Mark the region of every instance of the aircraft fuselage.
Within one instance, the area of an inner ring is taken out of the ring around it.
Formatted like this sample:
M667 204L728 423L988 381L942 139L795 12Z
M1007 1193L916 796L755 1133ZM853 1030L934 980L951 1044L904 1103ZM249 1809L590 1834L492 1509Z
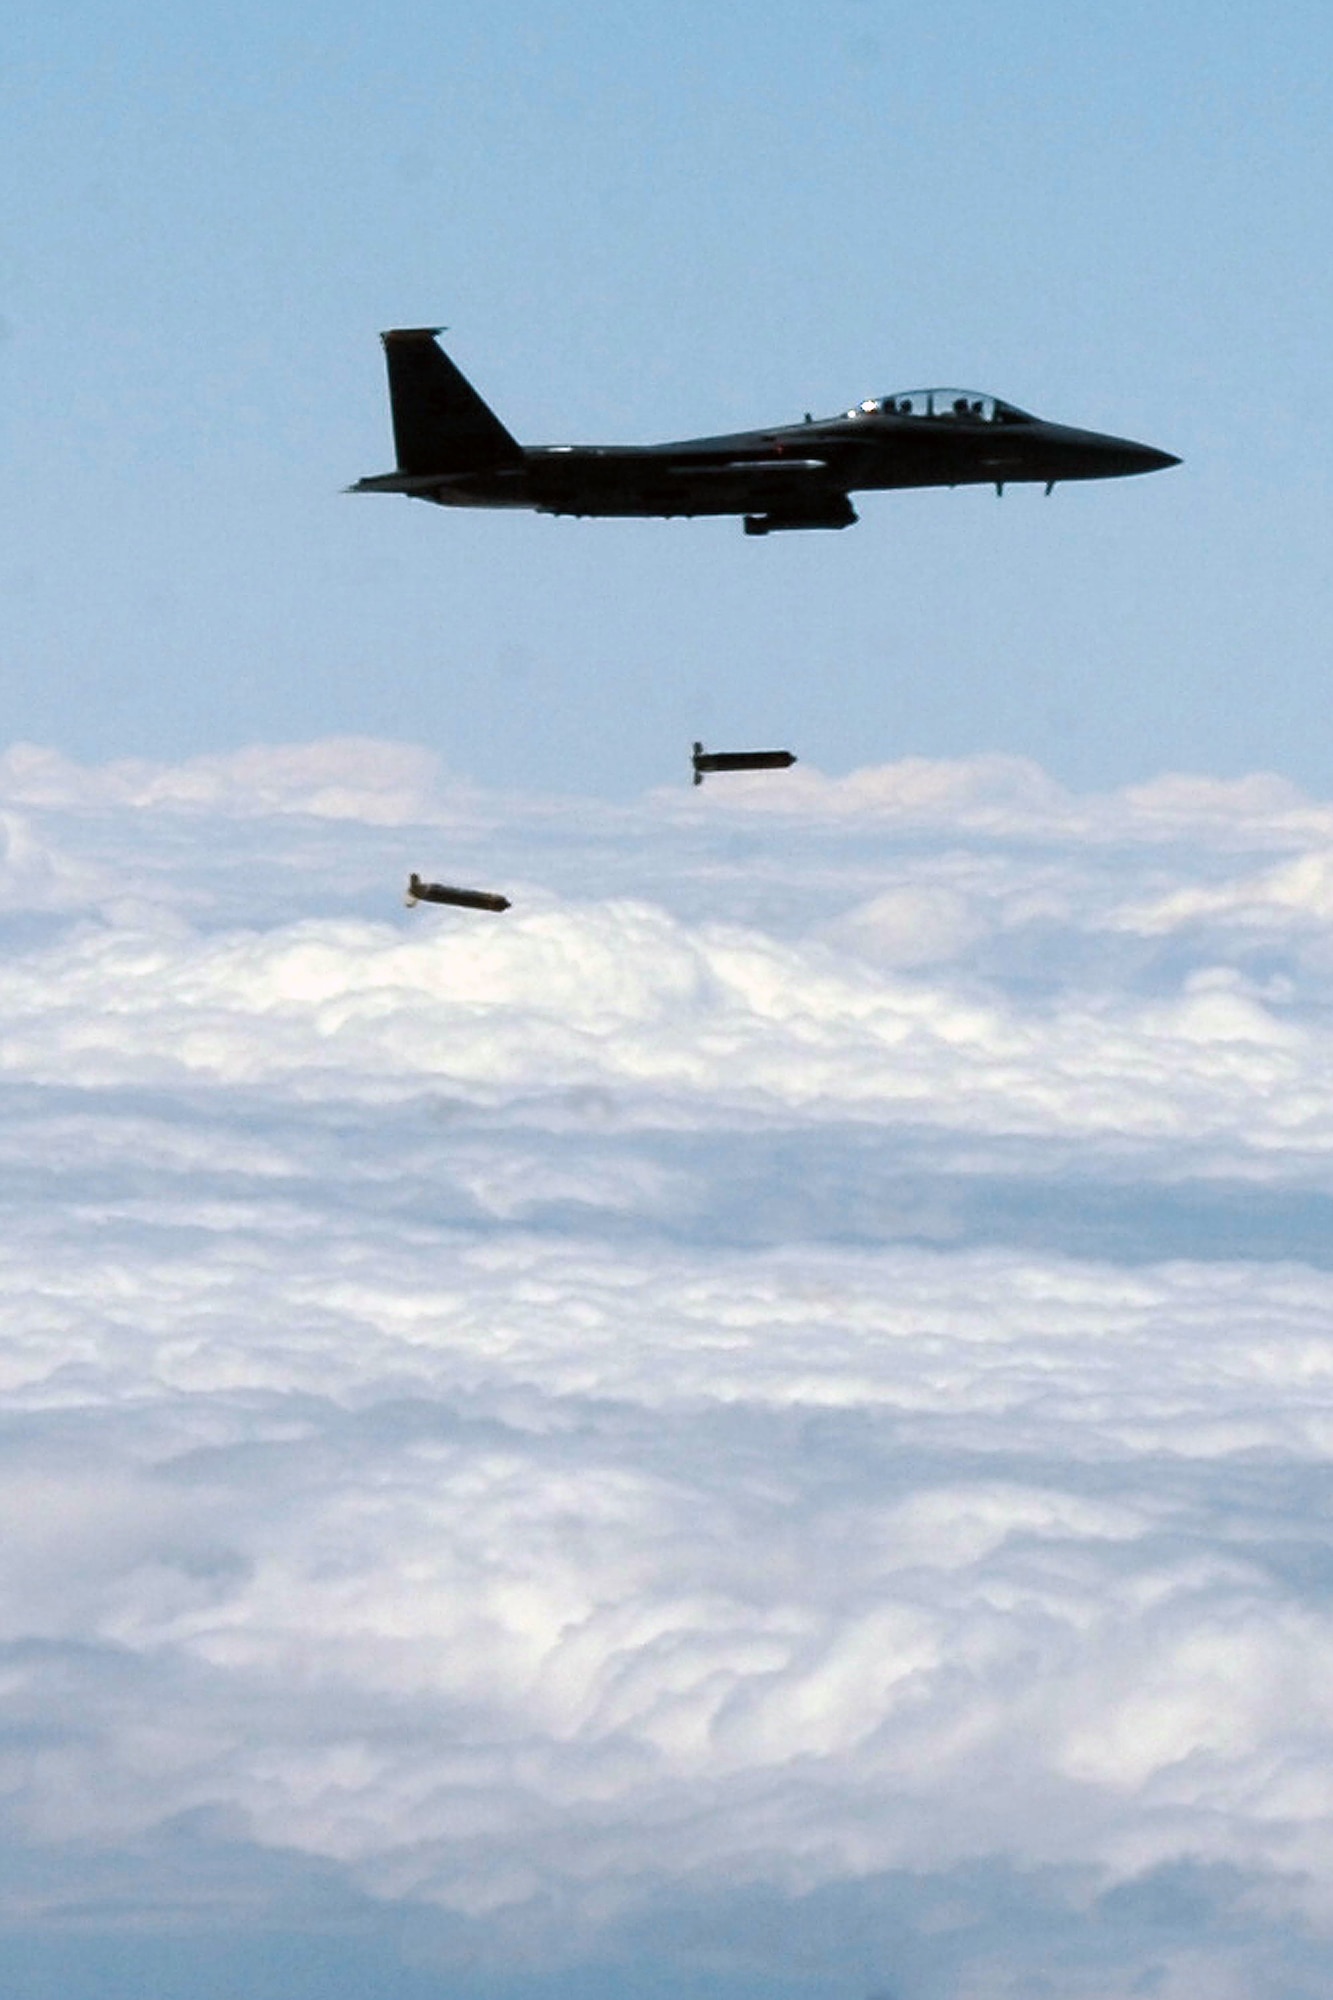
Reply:
M447 506L533 509L553 514L613 517L665 517L743 514L748 531L846 526L855 520L851 492L979 484L1054 483L1138 474L1179 463L1171 454L1123 438L1051 423L993 397L952 390L917 391L869 401L841 415L759 430L642 446L519 446L443 353L429 330L407 330L384 335L399 463L397 471L361 480L353 491L394 491Z

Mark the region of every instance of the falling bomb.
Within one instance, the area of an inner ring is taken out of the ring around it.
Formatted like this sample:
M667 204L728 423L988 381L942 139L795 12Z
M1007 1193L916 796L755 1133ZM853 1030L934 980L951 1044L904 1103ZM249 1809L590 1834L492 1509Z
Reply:
M419 876L412 872L404 900L409 909L422 901L493 912L504 912L512 906L507 898L487 892L452 887L441 884L423 882Z
M705 775L719 772L788 769L798 760L793 753L783 750L770 750L706 753L701 743L695 742L693 749L693 781L696 786L702 784Z

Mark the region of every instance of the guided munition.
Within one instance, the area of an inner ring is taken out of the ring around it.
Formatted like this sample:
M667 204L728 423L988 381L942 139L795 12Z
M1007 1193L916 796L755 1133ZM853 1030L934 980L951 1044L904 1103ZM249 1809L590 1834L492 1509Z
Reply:
M423 901L494 912L502 912L510 909L510 901L505 897L487 892L452 887L440 884L423 882L416 873L411 873L404 903L410 908Z
M729 771L745 771L790 768L797 760L796 755L787 751L755 751L720 753L705 753L701 743L695 742L693 749L693 781L696 786L702 784L705 774Z

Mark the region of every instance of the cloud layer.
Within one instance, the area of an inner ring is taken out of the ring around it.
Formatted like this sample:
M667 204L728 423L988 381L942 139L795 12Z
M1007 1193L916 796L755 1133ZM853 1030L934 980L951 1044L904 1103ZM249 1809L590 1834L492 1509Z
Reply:
M1274 781L1169 780L1110 798L1072 799L1034 768L1001 758L653 795L634 809L478 796L398 746L345 743L87 772L20 745L1 763L0 1178L10 1210L3 1267L5 1838L16 1886L3 1920L27 1949L97 1926L136 1937L209 1927L375 1940L386 1993L598 1990L935 1996L1316 1995L1333 1971L1329 1495L1333 1410L1333 1029L1326 1004L1333 812ZM504 920L399 904L409 867L512 894Z

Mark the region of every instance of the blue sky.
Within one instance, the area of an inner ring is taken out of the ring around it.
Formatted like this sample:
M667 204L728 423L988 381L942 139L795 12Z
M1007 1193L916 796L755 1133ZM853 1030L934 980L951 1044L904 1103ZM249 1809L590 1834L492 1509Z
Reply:
M1279 769L1318 789L1328 773L1320 716L1329 608L1329 412L1321 384L1330 307L1323 194L1329 183L1330 21L1321 6L945 5L927 11L837 0L815 20L805 5L539 6L31 9L4 30L5 196L0 242L8 604L0 730L85 754L177 754L345 730L420 736L460 774L627 794L674 771L682 741L781 737L831 770L886 756L1013 750L1085 786L1175 769ZM898 385L961 380L1060 418L1159 442L1187 460L1173 475L1082 490L900 495L869 500L855 531L746 545L735 522L594 524L459 515L338 490L391 461L378 328L447 320L454 354L511 426L531 440L659 438L828 410Z

